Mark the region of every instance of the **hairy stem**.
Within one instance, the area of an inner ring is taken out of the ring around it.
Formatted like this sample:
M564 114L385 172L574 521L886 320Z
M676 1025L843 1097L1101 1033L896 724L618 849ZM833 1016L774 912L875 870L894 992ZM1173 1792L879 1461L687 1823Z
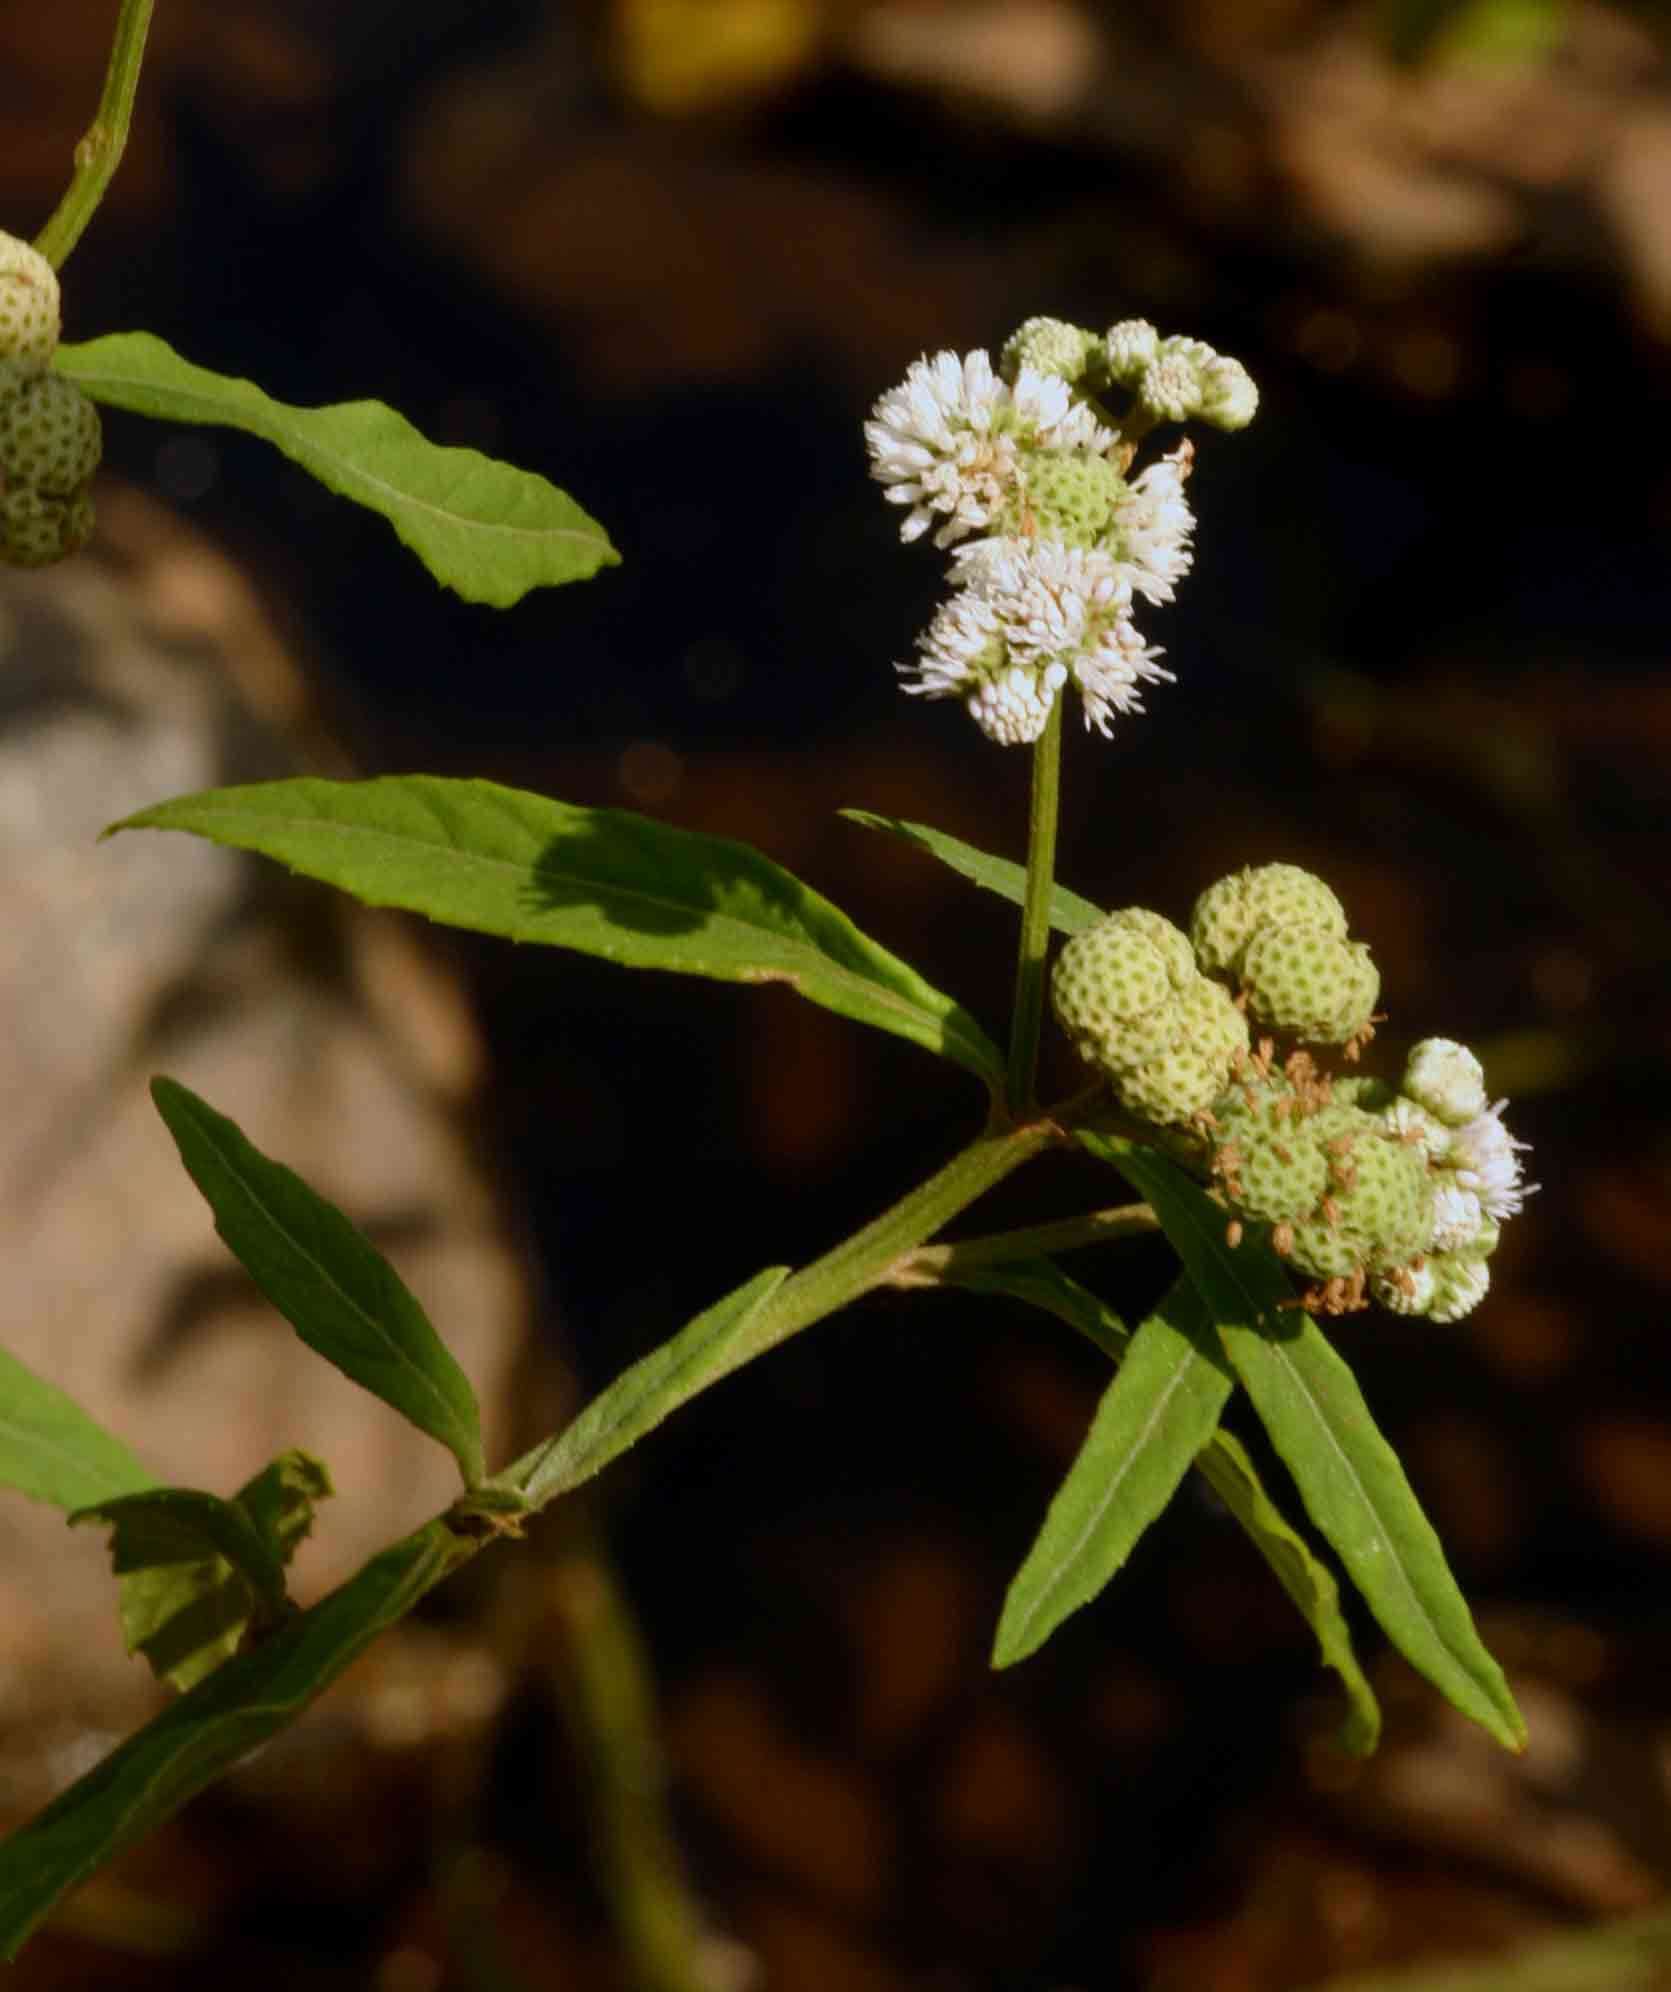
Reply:
M64 264L96 210L125 149L154 0L122 0L101 97L94 120L76 147L74 178L58 206L33 245L57 270Z
M1045 961L1050 929L1050 904L1053 885L1059 799L1063 696L1057 693L1044 730L1034 749L1025 888L1018 950L1009 1069L1008 1097L1012 1114L1022 1120L1035 1110L1034 1090L1045 990Z

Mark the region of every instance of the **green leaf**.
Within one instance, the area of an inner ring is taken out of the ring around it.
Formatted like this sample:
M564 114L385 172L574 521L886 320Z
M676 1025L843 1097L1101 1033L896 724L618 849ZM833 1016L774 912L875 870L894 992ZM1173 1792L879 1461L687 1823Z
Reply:
M0 1482L42 1502L68 1511L154 1486L153 1478L123 1443L97 1423L63 1391L41 1378L8 1351L0 1348Z
M1025 870L1021 865L986 853L932 827L855 808L842 809L841 816L870 829L888 833L923 850L974 883L1020 906L1025 900ZM1059 885L1053 885L1050 908L1050 926L1070 936L1101 920L1104 909Z
M383 515L436 579L469 601L507 608L534 588L582 579L620 560L602 527L547 480L466 449L432 445L403 416L374 400L307 409L282 405L249 381L219 375L185 360L149 333L125 333L57 348L54 365L96 401L166 422L228 426L260 436L335 492Z
M453 926L570 949L623 963L745 983L783 981L809 1000L954 1059L995 1088L1003 1085L1004 1059L968 1013L863 934L834 906L746 844L668 827L628 812L579 808L487 782L412 776L349 782L301 779L207 792L154 805L112 828L180 829L273 858L373 905L399 906Z
M333 1491L324 1465L302 1451L283 1453L231 1500L190 1488L159 1488L87 1507L69 1516L72 1525L92 1523L110 1527L113 1568L119 1580L121 1621L128 1652L143 1655L157 1677L184 1691L231 1658L248 1630L264 1631L281 1622L290 1608L283 1569L311 1527L314 1502Z
M1376 1697L1358 1662L1334 1575L1281 1513L1263 1485L1252 1461L1236 1437L1220 1428L1196 1455L1196 1466L1257 1549L1316 1636L1323 1664L1338 1674L1349 1705L1339 1739L1342 1748L1353 1755L1370 1755L1378 1742L1382 1718ZM1118 1362L1131 1338L1103 1301L1046 1258L946 1273L945 1283L1017 1297L1064 1320Z
M1117 1138L1086 1133L1079 1137L1091 1152L1112 1163L1150 1204L1213 1312L1228 1355L1297 1485L1310 1517L1334 1548L1393 1644L1460 1710L1512 1750L1524 1747L1525 1727L1499 1666L1484 1646L1438 1541L1393 1451L1377 1429L1350 1370L1309 1317L1293 1306L1289 1279L1270 1246L1251 1236L1234 1249L1225 1242L1225 1212L1175 1167L1153 1152Z
M214 1212L216 1230L268 1298L308 1345L454 1453L467 1485L477 1485L485 1471L478 1405L471 1385L392 1266L342 1213L306 1185L293 1171L261 1154L232 1122L175 1081L159 1077L152 1082L152 1096L194 1181Z
M685 1325L683 1329L625 1371L560 1432L498 1477L496 1483L521 1494L529 1506L541 1506L590 1478L691 1397L745 1362L756 1351L748 1333L757 1315L789 1275L789 1267L767 1268Z
M1253 1541L1317 1639L1322 1662L1338 1675L1349 1703L1338 1741L1349 1754L1364 1756L1374 1753L1382 1727L1379 1703L1358 1662L1334 1576L1282 1514L1262 1484L1252 1460L1234 1435L1220 1430L1198 1456L1197 1465L1219 1498Z
M994 1665L1008 1667L1036 1650L1066 1617L1098 1595L1127 1558L1143 1531L1164 1510L1199 1450L1210 1438L1235 1385L1213 1337L1208 1312L1188 1280L1180 1280L1135 1333L1099 1406L1089 1433L1052 1502L1041 1531L1007 1594L994 1647Z
M296 1717L377 1635L405 1614L472 1549L436 1521L372 1559L354 1578L307 1612L295 1615L264 1644L239 1655L141 1729L0 1845L0 1955L14 1958L28 1935L64 1894L126 1846L161 1824L187 1801Z

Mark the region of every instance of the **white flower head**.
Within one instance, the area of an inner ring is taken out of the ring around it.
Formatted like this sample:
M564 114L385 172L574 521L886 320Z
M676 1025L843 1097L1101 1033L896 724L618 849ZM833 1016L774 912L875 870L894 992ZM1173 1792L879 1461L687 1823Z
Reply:
M1439 1186L1434 1195L1433 1224L1427 1249L1446 1252L1475 1247L1482 1233L1484 1224L1484 1212L1480 1197L1474 1190L1453 1182Z
M1187 440L1133 478L1116 506L1111 536L1122 573L1132 589L1154 604L1173 600L1177 582L1189 572L1193 559L1190 541L1196 521L1183 491L1193 463L1193 446Z
M959 695L984 732L1005 745L1036 740L1061 689L1071 681L1079 688L1087 723L1108 736L1113 715L1140 709L1142 683L1171 678L1130 621L1131 588L1113 557L1099 550L1017 538L982 540L959 550L953 574L964 585L939 612L919 644L920 661L902 669L910 692L928 696Z
M1430 1262L1423 1261L1372 1276L1370 1287L1373 1297L1389 1311L1404 1315L1424 1315L1434 1300L1437 1282Z
M1511 1136L1500 1118L1507 1101L1502 1099L1455 1131L1445 1158L1457 1185L1475 1194L1485 1214L1499 1223L1522 1210L1525 1197L1535 1191L1539 1185L1523 1183L1520 1153L1530 1145Z
M1446 1153L1451 1140L1452 1130L1413 1100L1400 1096L1382 1114L1383 1123L1394 1138L1418 1150L1426 1161L1436 1162Z
M1483 1067L1467 1046L1441 1037L1421 1041L1410 1050L1401 1092L1451 1128L1457 1128L1486 1112L1486 1097Z
M874 478L884 486L887 501L910 507L900 537L910 542L935 525L934 542L942 548L986 527L1017 480L1018 469L1030 452L1083 450L1102 455L1115 440L1086 406L1073 400L1067 381L1022 364L1012 386L997 376L984 350L964 355L945 351L912 364L904 382L879 399L864 430Z
M1434 1292L1424 1311L1429 1319L1442 1324L1453 1323L1465 1317L1484 1299L1490 1284L1489 1268L1485 1261L1470 1255L1436 1254L1428 1263L1434 1277Z

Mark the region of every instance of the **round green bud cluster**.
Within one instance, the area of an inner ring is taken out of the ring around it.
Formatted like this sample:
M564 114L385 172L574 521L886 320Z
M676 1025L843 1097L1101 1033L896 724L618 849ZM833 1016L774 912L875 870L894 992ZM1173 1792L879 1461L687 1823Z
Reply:
M1369 1024L1379 992L1379 977L1365 944L1348 940L1346 914L1334 892L1320 879L1291 864L1244 868L1209 887L1196 901L1190 932L1199 964L1206 972L1237 976L1254 1015L1275 1029L1318 1042L1347 1043L1361 1035Z
M1068 322L1045 316L1036 316L1025 321L1004 344L1000 356L1000 370L1004 378L1013 384L1022 367L1028 366L1040 374L1062 378L1072 384L1082 379L1098 354L1098 342L1092 333Z
M0 231L0 357L39 371L50 365L60 334L60 292L57 276L51 264L28 243Z
M1118 909L1071 939L1059 956L1052 978L1052 1002L1058 1019L1083 1058L1107 1074L1123 1104L1131 1111L1160 1124L1183 1123L1204 1112L1223 1089L1230 1070L1248 1046L1247 1023L1224 988L1199 974L1185 934L1147 908Z
M1256 933L1268 926L1309 925L1343 938L1347 932L1347 916L1340 901L1324 881L1296 866L1278 863L1245 868L1210 885L1198 898L1192 915L1191 938L1197 960L1204 971L1216 974L1239 974L1246 947Z
M1146 413L1156 422L1199 419L1228 432L1242 428L1251 422L1258 406L1258 390L1242 363L1217 353L1207 342L1181 336L1161 338L1153 325L1143 320L1126 320L1109 327L1101 343L1110 380L1131 390Z
M1242 978L1251 1011L1278 1030L1320 1043L1345 1043L1360 1036L1369 1025L1379 992L1379 976L1365 943L1351 941L1316 927L1297 925L1264 928L1252 938L1243 955Z
M993 516L992 529L1007 536L1056 540L1075 547L1094 547L1107 532L1127 487L1116 466L1103 456L1040 453L1027 466L1026 473Z
M101 429L96 409L75 383L62 376L13 361L0 360L0 559L18 566L46 565L80 549L90 535L94 518L88 488L101 453Z
M1217 1140L1211 1168L1235 1216L1273 1225L1272 1243L1298 1270L1325 1284L1312 1300L1337 1309L1360 1305L1366 1281L1403 1265L1419 1254L1432 1232L1434 1187L1424 1158L1388 1133L1378 1114L1341 1098L1303 1056L1278 1070L1262 1050L1211 1111Z

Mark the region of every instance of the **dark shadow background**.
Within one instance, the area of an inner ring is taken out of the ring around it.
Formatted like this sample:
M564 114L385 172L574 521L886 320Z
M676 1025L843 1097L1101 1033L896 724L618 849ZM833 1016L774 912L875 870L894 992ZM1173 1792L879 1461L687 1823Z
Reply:
M253 440L107 419L107 465L185 510L245 563L305 653L364 767L481 774L756 841L997 1026L1010 978L1005 910L834 816L843 803L916 817L1019 856L1027 775L947 706L901 701L890 671L930 612L939 572L867 484L859 422L920 351L997 344L1023 316L1150 317L1243 357L1265 397L1249 432L1200 444L1196 574L1153 626L1179 676L1108 744L1070 743L1061 875L1080 892L1182 915L1222 870L1279 856L1326 872L1383 965L1387 1071L1411 1038L1442 1031L1479 1045L1545 1186L1496 1259L1492 1299L1461 1331L1361 1316L1340 1334L1551 1745L1520 1768L1475 1754L1394 1671L1385 1767L1351 1776L1317 1747L1332 1717L1300 1627L1224 1519L1186 1498L1103 1601L1012 1677L982 1668L997 1603L1101 1387L1096 1359L1041 1322L960 1299L866 1305L724 1386L612 1473L607 1523L664 1683L681 1826L714 1917L791 1988L1285 1987L1376 1960L1502 1941L1654 1901L1666 1881L1671 1813L1656 1757L1670 1717L1671 1383L1663 1356L1667 1094L1666 336L1671 333L1671 91L1653 19L1597 7L1467 13L1270 0L1187 7L628 0L582 8L437 0L162 0L131 159L73 265L69 335L138 326L300 403L379 395L438 438L499 451L559 482L610 528L625 565L500 615L438 595L382 522L332 499ZM458 945L496 1052L491 1118L532 1216L560 1340L590 1388L765 1262L810 1258L921 1175L978 1124L968 1084L779 992L687 986L530 951ZM508 1985L617 1984L551 1715L531 1691L490 1774L483 1837L507 1856ZM416 1843L381 1892L344 1901L303 1863L247 1931L248 1980L421 1992L499 1982L437 1912ZM0 193L19 233L44 220L97 91L108 5L0 17ZM1108 1183L1060 1165L1016 1187L993 1223L1110 1199ZM55 1983L195 1983L195 1964L105 1966L75 1947ZM1101 1269L1117 1304L1136 1311L1167 1276L1148 1246ZM1588 1852L1550 1852L1580 1819Z

